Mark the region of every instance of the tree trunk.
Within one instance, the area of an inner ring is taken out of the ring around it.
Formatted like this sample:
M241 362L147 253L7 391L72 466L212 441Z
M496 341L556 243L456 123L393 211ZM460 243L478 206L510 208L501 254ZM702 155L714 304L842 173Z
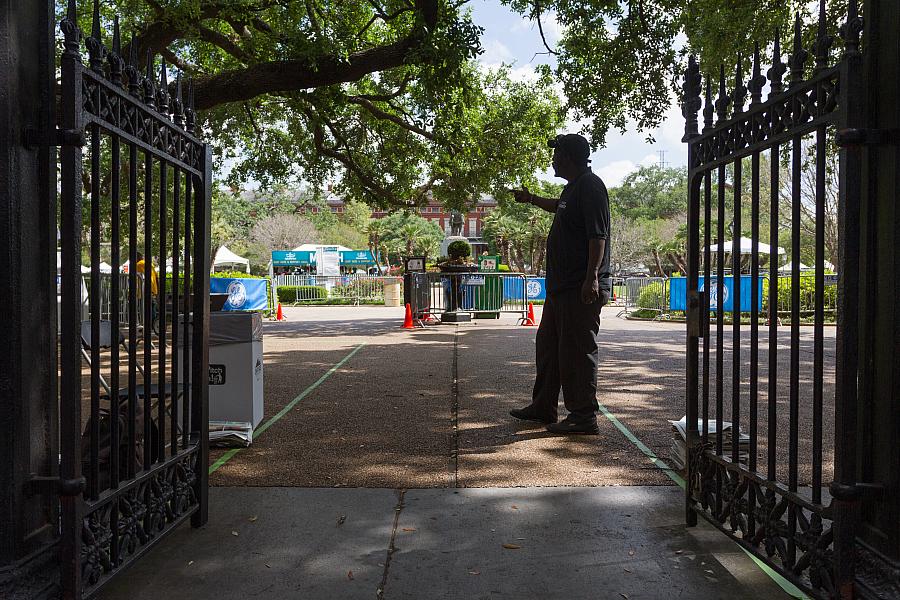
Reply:
M652 252L653 256L658 273L660 277L666 277L666 274L662 266L659 253L657 249L653 247Z

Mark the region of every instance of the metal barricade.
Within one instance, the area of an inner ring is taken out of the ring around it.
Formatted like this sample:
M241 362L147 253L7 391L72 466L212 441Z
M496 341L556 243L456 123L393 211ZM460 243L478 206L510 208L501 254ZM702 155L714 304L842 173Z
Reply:
M448 312L462 312L477 316L508 314L515 314L524 319L527 312L527 284L526 275L519 273L413 273L410 278L412 288L409 296L413 318L420 321Z
M799 306L798 313L801 324L813 324L816 309L815 294L816 289L815 274L811 272L800 272ZM791 297L792 275L780 275L778 278L776 314L782 323L789 323L792 315ZM825 275L822 296L822 310L824 322L833 323L837 321L837 276ZM767 288L763 293L763 300L764 310L768 310L769 295ZM770 280L766 279L766 289Z
M631 312L641 310L652 311L657 318L666 316L669 311L669 288L667 279L660 277L631 277L624 280L624 289L625 293L622 311L618 314L627 315Z
M272 278L272 283L276 296L282 302L297 304L335 304L358 305L364 303L373 303L384 302L384 287L386 281L394 282L397 278L372 275L353 274L336 276L310 275L278 275ZM282 293L277 291L282 287ZM283 291L288 288L288 292Z
M120 325L125 326L129 324L129 276L126 272L119 274L119 293L117 298L112 298L112 288L113 274L101 272L99 280L100 294L99 304L100 320L111 320L113 313L117 310ZM137 274L138 283L136 287L136 323L139 328L143 326L144 307L143 296L143 275ZM88 296L83 301L86 308L84 312L86 319L90 314L89 308L90 304L89 295L92 289L90 272L83 275L88 292Z

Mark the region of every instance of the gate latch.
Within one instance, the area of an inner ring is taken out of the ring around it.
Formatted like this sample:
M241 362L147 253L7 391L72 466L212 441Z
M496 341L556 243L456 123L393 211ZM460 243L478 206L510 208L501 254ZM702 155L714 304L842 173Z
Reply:
M53 129L47 132L28 127L25 131L24 144L26 148L34 150L46 145L55 146L75 146L79 147L84 146L86 142L84 131L74 130Z
M854 128L845 128L837 131L835 139L838 146L842 147L851 146L885 145L896 144L900 143L900 130L894 129L876 129Z
M61 496L76 496L82 493L86 487L86 480L84 476L73 479L65 479L55 476L40 476L32 474L27 483L27 489L30 495L51 495L55 494Z

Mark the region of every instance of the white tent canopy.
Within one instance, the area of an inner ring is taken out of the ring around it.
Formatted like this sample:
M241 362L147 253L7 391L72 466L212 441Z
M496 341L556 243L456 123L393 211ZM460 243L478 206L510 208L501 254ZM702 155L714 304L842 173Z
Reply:
M752 240L745 237L740 237L740 250L741 254L752 254ZM769 245L758 241L758 254L773 254L772 247ZM724 243L724 251L729 254L733 248L733 240L729 240ZM707 249L711 252L716 252L720 249L718 244L713 244ZM785 250L781 247L777 247L777 255L785 255Z
M352 249L339 245L317 244L304 244L293 249L291 250L295 252L302 251L316 251L320 247L324 246L329 247L333 247L340 251L352 251Z
M793 271L793 262L789 262L781 267L779 267L778 271L784 273ZM799 271L811 271L815 268L806 265L801 262L799 264Z
M216 253L213 265L213 269L221 267L233 267L238 266L242 270L249 273L250 271L250 261L230 251L225 245L219 247Z

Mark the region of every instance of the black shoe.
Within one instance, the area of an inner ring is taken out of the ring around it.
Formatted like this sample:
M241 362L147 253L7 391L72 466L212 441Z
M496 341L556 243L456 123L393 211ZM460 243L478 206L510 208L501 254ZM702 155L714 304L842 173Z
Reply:
M599 430L596 417L592 416L587 418L575 418L571 414L562 421L558 423L550 423L546 428L548 432L559 434L574 434L595 435L599 435Z
M520 420L536 422L544 424L555 424L558 419L539 415L534 409L532 404L522 409L513 409L509 411L510 415Z

